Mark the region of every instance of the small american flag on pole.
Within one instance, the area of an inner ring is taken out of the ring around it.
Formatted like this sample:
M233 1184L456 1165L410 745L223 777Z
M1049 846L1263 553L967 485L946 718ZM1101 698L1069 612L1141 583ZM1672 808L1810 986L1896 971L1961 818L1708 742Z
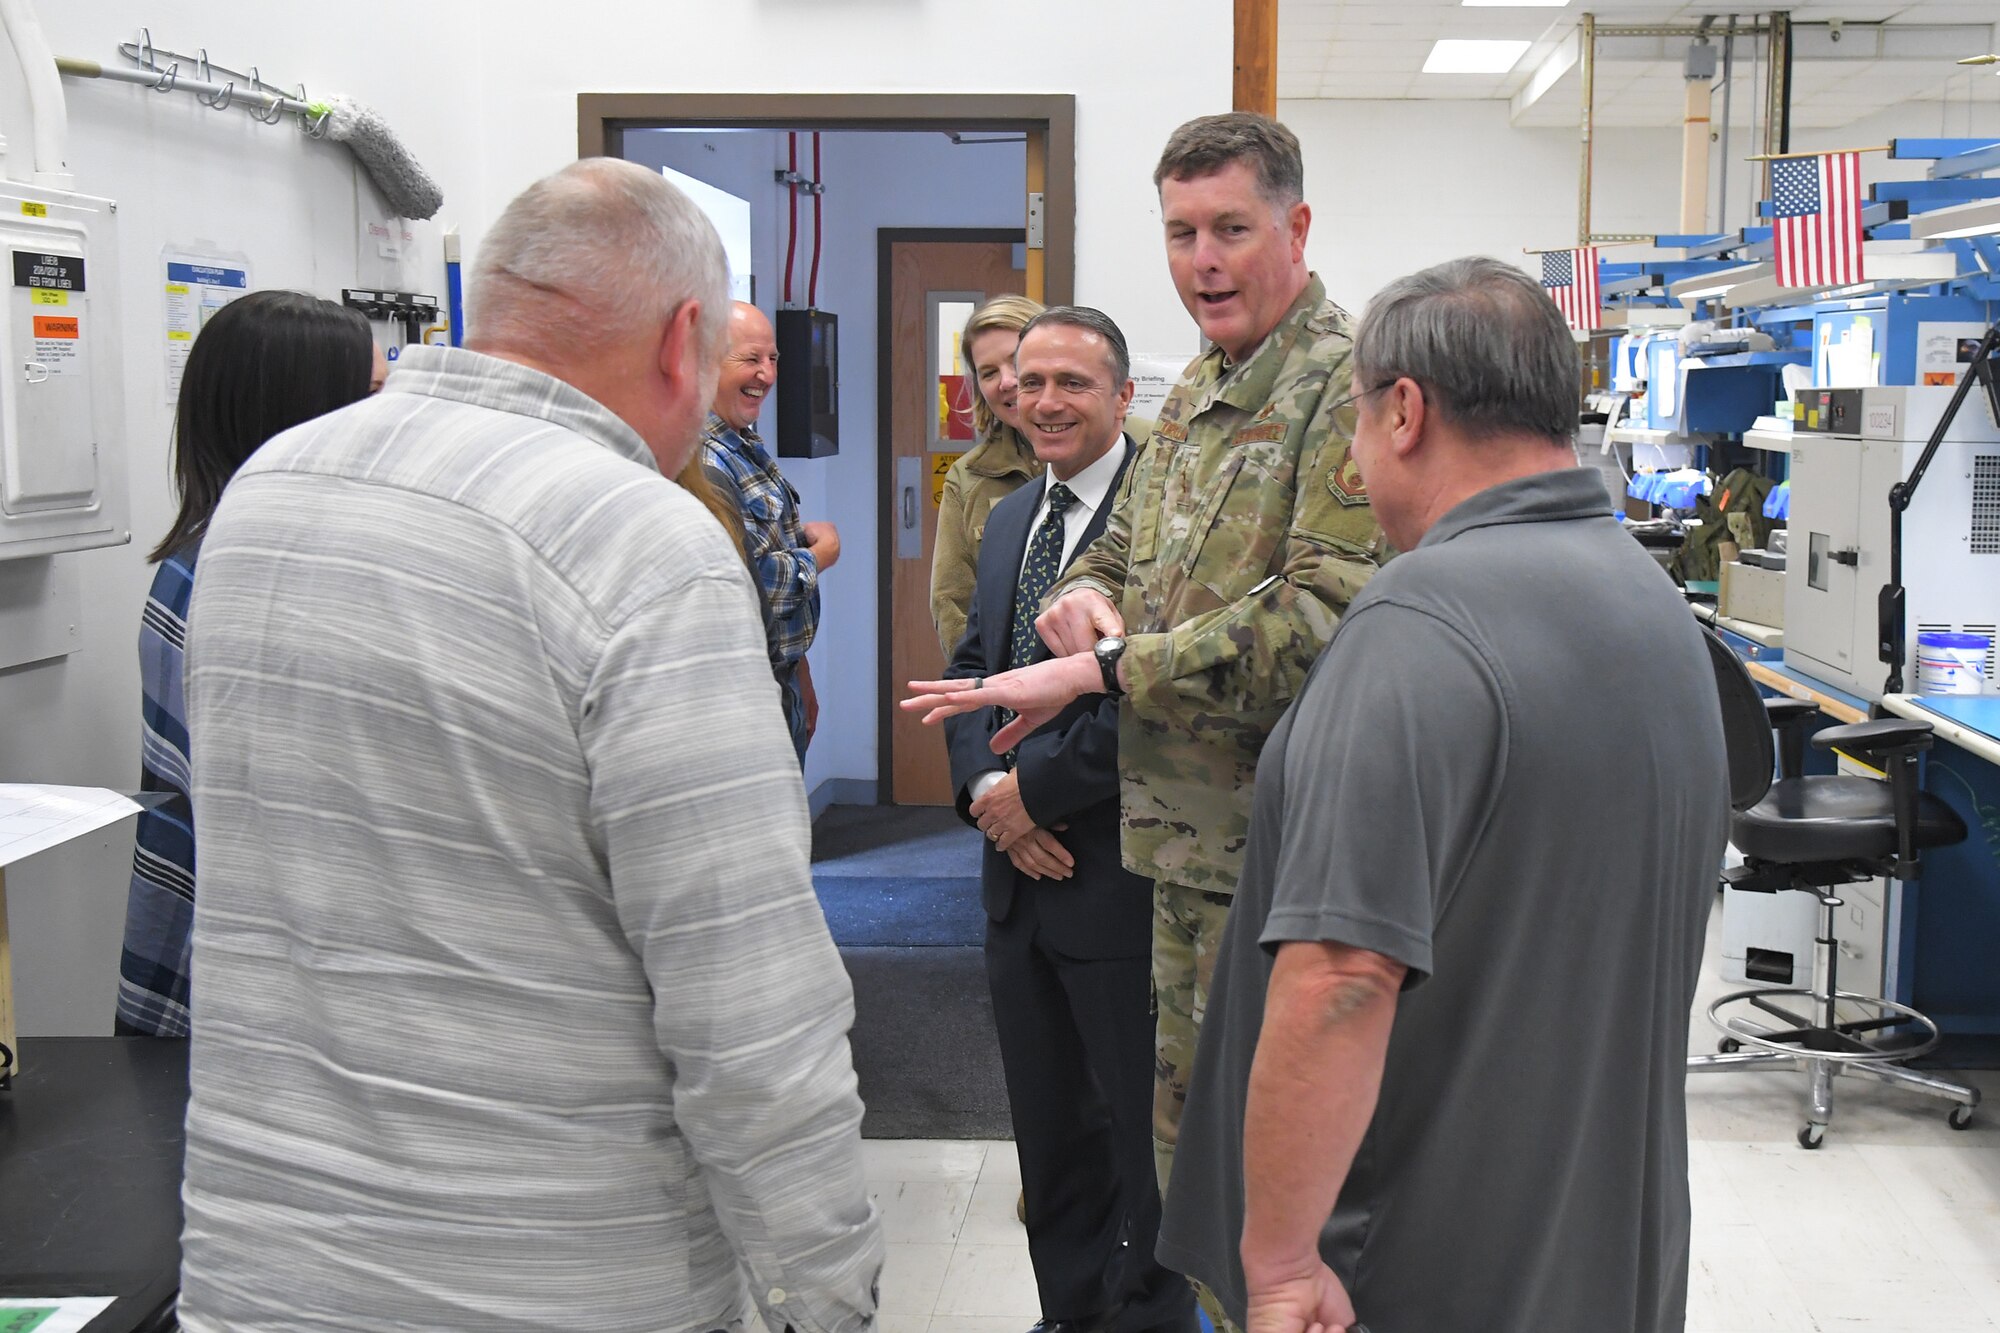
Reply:
M1772 161L1772 181L1776 278L1782 287L1813 287L1864 282L1859 153L1847 152Z
M1600 315L1597 247L1588 247L1574 250L1545 252L1542 256L1541 284L1547 289L1572 329L1588 333L1598 326Z

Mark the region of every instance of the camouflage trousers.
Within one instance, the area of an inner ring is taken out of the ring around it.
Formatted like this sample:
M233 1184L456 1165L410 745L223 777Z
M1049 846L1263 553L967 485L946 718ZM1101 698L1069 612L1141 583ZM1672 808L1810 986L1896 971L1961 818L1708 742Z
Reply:
M1157 880L1154 887L1153 982L1157 1020L1153 1132L1156 1169L1164 1201L1202 1022L1231 901L1231 896ZM1201 1306L1218 1333L1240 1333L1210 1291L1191 1279Z

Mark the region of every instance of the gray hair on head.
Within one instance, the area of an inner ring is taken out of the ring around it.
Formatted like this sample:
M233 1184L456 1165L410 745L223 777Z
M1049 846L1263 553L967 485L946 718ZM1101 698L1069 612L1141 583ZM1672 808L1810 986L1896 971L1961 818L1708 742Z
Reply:
M1542 436L1556 443L1571 443L1579 421L1581 361L1569 327L1546 291L1523 270L1487 256L1455 259L1390 282L1371 300L1357 329L1354 348L1354 386L1365 393L1407 376L1423 386L1431 410L1475 441L1520 432Z
M1183 124L1169 137L1152 177L1157 190L1165 179L1185 180L1210 175L1241 159L1254 167L1260 191L1273 206L1286 209L1303 201L1303 165L1301 147L1295 134L1277 120L1256 113L1234 112L1196 118Z
M691 200L656 171L616 159L592 158L576 162L530 185L510 203L480 245L469 281L467 343L533 352L558 361L571 360L659 326L689 299L702 303L697 325L701 348L711 360L720 356L729 316L729 272L721 242L712 224Z
M1110 365L1114 373L1114 389L1130 378L1130 359L1126 339L1117 324L1101 311L1094 308L1071 305L1049 307L1033 318L1021 331L1023 341L1033 330L1046 326L1061 326L1075 328L1098 335L1107 345Z

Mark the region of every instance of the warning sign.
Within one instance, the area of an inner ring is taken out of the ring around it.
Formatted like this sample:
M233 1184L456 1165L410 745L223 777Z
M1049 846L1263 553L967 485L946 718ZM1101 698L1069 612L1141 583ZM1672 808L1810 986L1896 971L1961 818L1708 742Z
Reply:
M933 508L939 507L946 477L950 469L963 454L959 452L931 454L931 499Z
M39 366L42 373L51 378L75 374L81 365L80 317L75 315L36 315L32 316L31 364Z

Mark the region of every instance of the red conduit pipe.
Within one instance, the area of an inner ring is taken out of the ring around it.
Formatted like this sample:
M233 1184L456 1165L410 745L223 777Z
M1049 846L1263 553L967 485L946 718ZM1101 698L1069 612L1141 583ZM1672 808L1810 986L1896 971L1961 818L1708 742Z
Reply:
M792 300L792 278L794 266L797 227L796 186L792 180L787 180L790 214L788 229L787 258L783 286L783 305L790 307ZM789 148L789 170L792 177L796 178L797 166L797 133L788 134Z
M808 309L816 309L816 291L822 240L822 203L823 191L820 154L820 133L816 131L812 135L814 195L813 224L814 228L813 247L808 293Z

